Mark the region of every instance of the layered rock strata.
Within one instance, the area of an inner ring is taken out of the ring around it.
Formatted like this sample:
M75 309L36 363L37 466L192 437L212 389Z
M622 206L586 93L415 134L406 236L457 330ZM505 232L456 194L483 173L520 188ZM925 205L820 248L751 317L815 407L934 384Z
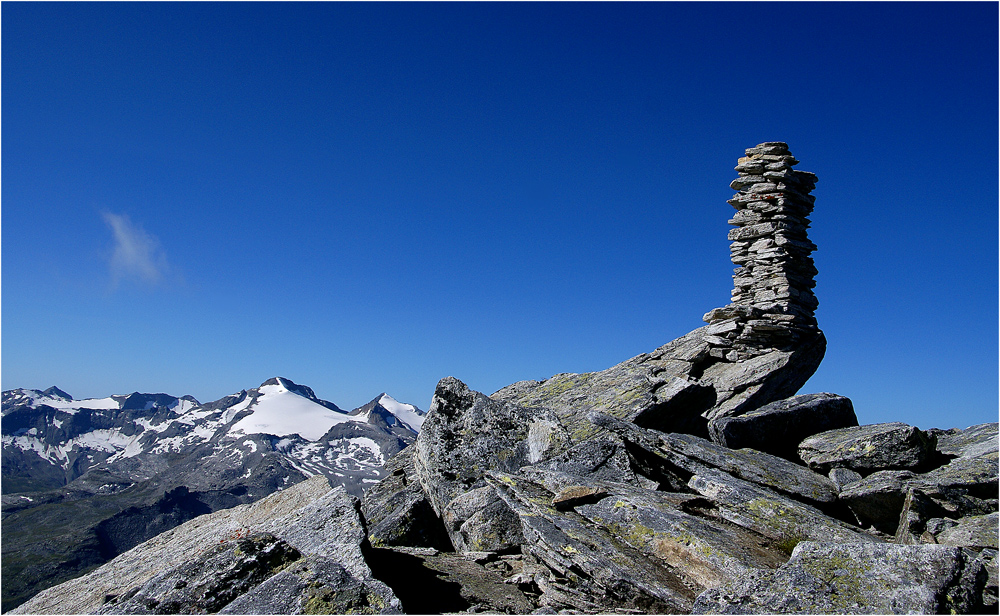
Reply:
M800 340L816 336L818 330L814 313L818 303L813 291L816 269L810 255L817 247L808 239L806 231L815 199L810 193L817 179L813 173L792 169L798 162L783 142L767 142L746 150L746 157L740 158L736 169L740 176L729 185L740 192L728 201L738 211L729 222L736 227L729 232L732 262L736 265L731 305L707 313L703 319L710 324L708 340L712 346L712 352L731 361L738 361L766 353L771 349L786 349L798 344Z

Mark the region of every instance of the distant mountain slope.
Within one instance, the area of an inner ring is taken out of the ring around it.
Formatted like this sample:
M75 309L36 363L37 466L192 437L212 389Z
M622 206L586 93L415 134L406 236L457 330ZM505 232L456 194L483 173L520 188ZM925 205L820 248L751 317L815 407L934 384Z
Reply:
M2 543L3 611L10 609L43 588L79 574L149 538L198 515L258 499L320 473L357 496L382 477L384 461L414 441L425 412L383 394L350 413L288 379L276 376L253 388L204 404L189 396L135 393L80 401L54 386L43 391L19 389L3 392L0 431L2 435Z

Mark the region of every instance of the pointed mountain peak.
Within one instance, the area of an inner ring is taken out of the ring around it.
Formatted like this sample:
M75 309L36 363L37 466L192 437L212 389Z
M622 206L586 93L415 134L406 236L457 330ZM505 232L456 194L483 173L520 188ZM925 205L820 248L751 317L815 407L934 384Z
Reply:
M287 378L278 376L269 379L262 383L258 388L258 390L266 386L274 386L279 388L278 391L287 391L298 394L309 399L316 401L318 400L312 389L304 385L299 385Z
M388 394L382 393L375 401L377 405L385 409L396 417L410 428L414 432L419 432L421 428L426 413L414 405L399 402Z
M55 386L52 386L47 389L41 392L45 396L53 398L60 398L64 400L70 401L74 400L72 396Z

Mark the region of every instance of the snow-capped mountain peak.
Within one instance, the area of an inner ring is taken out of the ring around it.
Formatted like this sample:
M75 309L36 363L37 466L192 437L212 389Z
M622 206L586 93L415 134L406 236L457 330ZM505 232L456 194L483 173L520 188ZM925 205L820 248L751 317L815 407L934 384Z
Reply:
M192 397L137 393L76 401L56 387L44 391L19 389L3 392L2 433L4 483L20 481L18 491L56 488L75 481L91 471L120 473L132 482L147 479L184 460L216 470L197 481L227 485L236 479L256 482L260 477L256 467L265 456L277 456L278 466L268 467L275 473L291 473L289 481L321 472L356 495L381 477L384 460L414 441L425 412L382 393L363 408L347 413L334 404L316 397L310 388L276 376L256 387L203 404ZM29 468L31 477L15 478Z
M378 400L378 404L397 417L401 422L405 424L414 432L419 433L425 418L426 412L421 410L415 406L410 404L400 403L384 392Z
M240 411L248 408L252 412L235 423L228 429L229 435L262 433L280 437L296 434L309 441L318 441L333 426L340 423L363 420L348 415L342 411L319 403L305 392L312 393L310 389L299 386L281 377L267 380L258 388L255 397L248 399L229 409Z

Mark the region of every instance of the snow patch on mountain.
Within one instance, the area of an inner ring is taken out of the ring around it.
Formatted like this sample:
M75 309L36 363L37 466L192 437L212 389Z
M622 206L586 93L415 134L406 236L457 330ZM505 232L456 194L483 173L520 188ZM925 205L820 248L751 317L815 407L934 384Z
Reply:
M48 444L34 435L38 432L33 428L22 435L3 435L2 442L4 446L12 446L25 451L34 451L42 458L52 463L60 465L69 461L70 455L75 448L86 449L115 453L126 448L133 438L122 434L116 430L99 429L82 434L57 445Z
M426 413L422 411L415 406L410 404L400 403L387 394L383 394L377 403L397 417L401 422L405 424L413 431L419 433L425 418Z
M358 418L334 411L279 385L264 385L258 389L258 396L250 407L254 412L232 425L229 430L230 435L263 433L275 436L286 436L297 434L308 441L318 441L333 426L340 423L358 421Z
M71 399L67 400L58 397L48 396L36 390L22 390L28 399L27 404L33 408L40 406L48 406L65 412L69 414L74 414L81 409L104 410L115 410L120 408L119 402L111 397L94 399L75 400Z

